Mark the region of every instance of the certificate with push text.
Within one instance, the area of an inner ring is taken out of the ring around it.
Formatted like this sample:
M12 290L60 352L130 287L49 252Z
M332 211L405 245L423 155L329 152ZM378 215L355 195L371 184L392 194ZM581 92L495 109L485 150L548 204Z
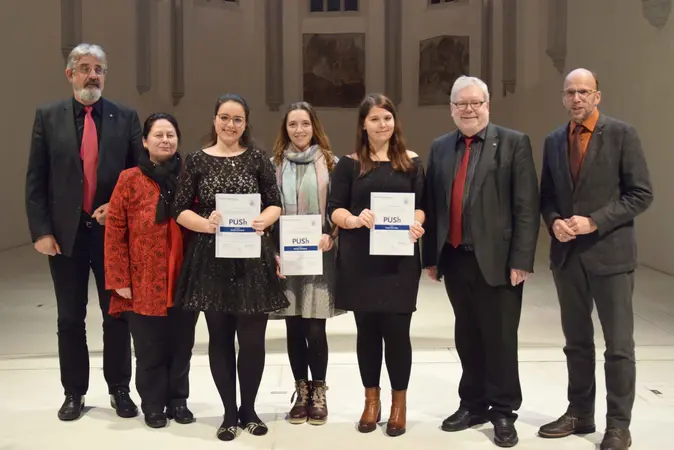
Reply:
M323 263L322 252L319 248L319 243L322 236L322 224L321 215L283 215L280 219L281 274L285 276L318 275L323 275Z
M261 214L261 199L260 194L216 194L216 210L222 215L222 220L216 232L216 258L261 258L261 238L252 227L253 220Z
M410 228L414 221L415 193L371 193L371 210L374 217L374 226L370 232L370 255L399 256L414 256L414 244L410 235Z

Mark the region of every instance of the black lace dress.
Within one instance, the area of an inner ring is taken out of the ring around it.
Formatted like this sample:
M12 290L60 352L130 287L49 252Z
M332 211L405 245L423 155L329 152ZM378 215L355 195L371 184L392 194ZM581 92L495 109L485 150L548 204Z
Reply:
M215 258L215 234L193 233L188 242L175 295L175 303L187 310L223 312L233 314L252 314L273 312L287 307L289 303L282 291L276 272L275 251L269 232L262 236L261 257L253 259ZM202 150L189 154L185 159L184 171L181 176L174 203L175 218L185 210L190 209L203 217L208 217L215 208L215 196L219 193L240 194L261 193L262 208L282 205L272 163L261 149L251 148L239 155L232 157L221 157L209 155Z

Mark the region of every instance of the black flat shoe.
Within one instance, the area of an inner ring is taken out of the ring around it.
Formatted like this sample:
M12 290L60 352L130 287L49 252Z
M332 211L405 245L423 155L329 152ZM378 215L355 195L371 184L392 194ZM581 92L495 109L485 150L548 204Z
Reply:
M216 433L217 438L222 441L230 441L234 440L237 436L238 432L238 428L234 420L235 425L230 425L228 420L226 418L222 424L219 428Z
M84 400L84 396L75 394L66 394L65 399L57 414L59 419L62 421L70 421L78 419L81 415L85 405Z
M168 423L167 416L162 412L157 412L153 413L145 414L144 420L147 426L151 428L161 428L166 427Z
M195 419L193 414L186 405L180 405L173 407L168 407L166 413L168 418L173 420L177 423L182 424L189 424L195 422Z
M251 434L255 436L263 436L267 434L268 428L264 422L260 419L255 412L244 414L239 411L239 423L241 427L246 430Z

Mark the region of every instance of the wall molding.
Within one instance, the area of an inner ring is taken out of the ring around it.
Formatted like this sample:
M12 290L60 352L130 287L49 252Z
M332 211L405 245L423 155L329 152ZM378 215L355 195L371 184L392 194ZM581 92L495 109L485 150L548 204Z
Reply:
M493 19L494 15L493 10L493 0L482 0L481 7L482 42L481 49L481 78L486 84L490 92L493 90L491 84L492 78L493 43Z
M151 90L152 84L152 23L151 18L153 1L145 0L136 0L136 86L137 92L141 95Z
M662 29L667 24L672 8L672 0L642 0L642 13L644 18L653 26L658 29Z
M385 0L384 24L385 60L385 94L390 98L394 105L399 105L402 100L402 0Z
M265 0L265 62L266 66L265 71L265 100L267 105L271 111L279 111L280 107L284 102L284 67L283 62L284 58L283 49L283 0Z
M518 43L517 41L518 27L517 17L518 13L518 0L503 0L502 25L502 42L503 62L502 72L503 96L507 96L508 93L514 94L516 90L517 80L517 51Z
M82 0L61 0L61 52L66 62L70 53L76 46L82 42Z
M184 15L183 0L171 0L171 11L170 15L171 19L171 92L174 106L178 105L185 94L184 53Z
M554 66L560 74L564 73L566 64L567 48L567 19L568 7L567 0L548 0L548 7L547 28L548 32L546 53L550 58Z

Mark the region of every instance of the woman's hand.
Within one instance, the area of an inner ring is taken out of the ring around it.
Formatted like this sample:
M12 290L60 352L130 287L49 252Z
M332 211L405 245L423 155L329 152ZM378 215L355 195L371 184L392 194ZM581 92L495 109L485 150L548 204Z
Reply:
M261 236L264 234L264 230L268 227L263 216L261 215L260 215L253 220L252 227L256 232L257 235Z
M122 297L127 299L131 299L132 298L132 294L130 286L126 288L124 288L116 289L116 293Z
M280 256L278 255L275 256L276 262L276 273L277 277L281 279L285 279L286 278L285 276L281 274L280 263Z
M319 242L318 246L321 251L326 252L331 250L333 246L333 240L331 236L327 234L323 234Z
M425 231L422 225L419 221L415 221L413 225L410 228L410 234L412 241L412 242L416 243L423 235Z
M346 219L346 224L349 225L348 221L351 220L354 225L352 229L360 228L364 226L370 229L372 229L374 225L374 215L370 210L366 208L366 209L362 210L358 216L351 216Z
M215 234L222 220L221 214L217 211L213 211L209 216L207 220L208 221L206 227L205 233Z

